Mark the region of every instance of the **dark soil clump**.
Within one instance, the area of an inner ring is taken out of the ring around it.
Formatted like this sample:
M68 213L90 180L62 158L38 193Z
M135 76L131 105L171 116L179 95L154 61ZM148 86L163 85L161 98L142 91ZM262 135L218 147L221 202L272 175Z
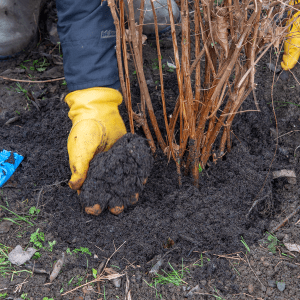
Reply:
M153 162L153 158L146 140L136 135L129 133L118 140L109 151L97 154L93 159L90 165L87 177L82 187L80 195L81 202L85 206L92 206L99 203L102 211L107 207L124 206L125 210L131 203L131 197L142 192L145 182L149 176Z

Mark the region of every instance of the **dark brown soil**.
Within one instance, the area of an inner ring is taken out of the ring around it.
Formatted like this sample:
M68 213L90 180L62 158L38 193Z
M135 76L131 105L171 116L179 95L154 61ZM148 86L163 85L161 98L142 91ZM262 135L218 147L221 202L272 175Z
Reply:
M119 246L123 245L107 264L120 273L126 272L129 279L132 299L153 299L157 298L170 299L183 299L190 289L199 284L198 292L206 295L194 294L190 299L215 299L218 294L221 299L251 299L242 293L251 294L253 299L300 299L296 278L299 259L288 259L278 255L270 255L266 244L261 242L261 248L257 242L263 239L265 233L296 208L299 200L298 186L289 183L286 178L272 179L272 170L293 169L299 177L299 152L294 150L300 145L300 111L299 86L291 74L287 83L276 79L273 92L277 120L273 115L271 92L273 75L266 66L265 62L276 61L272 52L269 57L262 59L256 76L258 100L262 112L257 112L251 96L243 104L241 111L250 111L236 115L233 127L233 146L231 151L215 164L211 161L209 167L201 173L199 189L195 188L190 177L182 177L183 185L179 187L175 163L168 160L159 149L154 156L154 163L149 177L136 205L129 207L117 217L105 210L98 218L85 214L79 196L67 186L67 182L70 177L67 149L67 139L71 124L67 116L68 107L62 100L67 91L65 86L58 82L42 84L20 84L23 88L34 93L36 106L22 93L16 93L14 82L0 81L1 103L0 133L1 149L12 150L24 155L24 159L12 178L0 191L0 204L21 215L28 213L29 207L36 206L41 210L32 227L12 225L8 233L0 235L0 243L10 247L20 244L24 248L29 245L30 235L38 228L45 233L45 242L56 240L53 252L41 251L42 257L37 261L41 267L50 269L54 261L58 259L63 251L87 247L92 255L68 254L62 272L51 285L43 285L49 281L48 275L35 273L31 278L23 272L11 279L8 275L0 281L0 288L13 298L25 293L32 299L47 297L71 299L100 299L105 297L94 293L87 295L81 289L65 296L60 295L74 288L81 275L85 281L93 280L91 268L97 269L103 258L108 258ZM59 49L50 43L46 32L42 31L42 41L38 48L13 60L1 62L0 73L9 69L10 77L28 80L28 74L32 74L36 80L63 76L62 69L53 55L59 56ZM158 285L156 290L148 285L152 280L149 274L151 267L163 256L162 269L172 273L169 263L177 270L187 267L190 271L185 273L183 286ZM157 71L153 66L156 56L155 48L150 41L144 46L145 71L155 112L162 111ZM165 89L168 113L173 109L178 92L175 73L165 72ZM124 298L126 280L123 276L121 287L117 288L110 282L101 283L101 293L109 300ZM300 244L297 226L289 225L278 232L278 239ZM215 256L247 251L241 241L242 237L252 249L248 257L249 263L222 258ZM46 58L44 53L51 53L47 58L50 64L45 72L41 73L29 69L33 60ZM133 75L132 82L133 103L136 110L139 97L137 82ZM286 282L287 286L284 292L268 284L269 280ZM164 47L162 55L167 58L173 58L172 48ZM128 127L128 120L124 104L119 109ZM14 293L16 285L26 280L21 292ZM18 120L8 125L3 124L16 115L21 116ZM280 137L276 153L276 119ZM7 211L1 210L0 218L14 216ZM249 210L256 199L262 199L249 214ZM282 263L276 270L275 265L284 259L294 267ZM45 15L53 14L53 8L50 4ZM158 121L163 129L163 116L158 114ZM295 76L300 77L299 67L295 67ZM120 186L116 193L124 193L124 187ZM21 72L20 65L27 66L25 72ZM142 130L138 129L136 134L143 136ZM292 220L297 222L298 214ZM256 277L251 269L255 269Z
M99 204L102 211L109 207L111 208L118 207L126 209L137 201L135 195L141 193L144 187L144 183L149 177L153 162L153 158L147 140L135 135L128 133L118 140L109 151L97 154L93 159L90 165L87 177L81 189L80 197L83 207L92 206Z

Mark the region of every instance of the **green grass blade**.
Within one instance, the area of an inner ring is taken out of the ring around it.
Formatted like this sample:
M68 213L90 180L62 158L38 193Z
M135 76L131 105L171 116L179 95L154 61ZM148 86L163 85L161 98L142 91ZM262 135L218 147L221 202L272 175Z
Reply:
M0 206L0 207L8 211L19 218L19 219L24 221L32 226L34 226L34 224L30 222L25 218L20 216L12 211L1 205Z

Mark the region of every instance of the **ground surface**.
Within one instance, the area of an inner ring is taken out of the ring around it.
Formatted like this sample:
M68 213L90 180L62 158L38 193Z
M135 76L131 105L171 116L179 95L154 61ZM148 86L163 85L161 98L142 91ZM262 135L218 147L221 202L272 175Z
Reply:
M300 216L296 214L289 223L276 232L279 241L267 240L266 234L299 206L298 184L293 184L285 178L273 179L272 171L285 169L294 170L299 177L299 157L300 133L299 86L291 73L287 82L275 79L273 92L279 135L277 152L274 159L276 147L276 124L272 107L271 87L273 82L273 74L265 64L270 61L275 62L274 51L261 61L257 69L257 91L261 112L247 112L236 116L233 127L233 150L222 159L202 172L199 190L193 186L191 178L183 177L183 186L179 188L175 164L158 151L154 157L154 164L150 176L137 204L118 216L112 215L106 211L96 218L85 214L77 194L68 187L67 182L70 177L66 144L71 124L67 115L69 107L62 101L68 90L63 81L36 84L20 83L0 80L0 133L1 149L12 150L24 155L24 160L11 179L0 191L0 226L5 227L0 234L1 249L9 251L19 244L23 247L34 246L29 237L38 229L45 234L44 249L40 250L41 257L35 261L35 272L31 275L24 266L16 267L13 276L10 270L0 281L0 295L7 293L7 299L22 298L39 299L46 297L73 299L124 299L127 283L133 299L182 299L194 288L191 299L264 299L293 300L300 299L298 279L300 264L297 252L289 253L282 243L293 243L300 244L299 225L294 225ZM63 77L59 46L51 44L46 25L41 23L41 42L39 46L13 60L0 62L0 74L12 78L42 80ZM150 93L156 111L161 110L159 80L155 64L156 53L154 43L148 41L144 47L145 55L144 66ZM104 281L98 286L94 283L92 291L79 289L69 294L63 294L84 283L93 279L92 268L97 269L104 259L114 254L106 265L123 275L120 286L110 281ZM172 284L148 286L154 283L150 270L159 261L159 274L170 273L176 270L182 279L180 287ZM175 73L166 72L165 81L167 108L171 112L178 94ZM65 263L58 277L49 285L49 275L37 273L40 269L51 270L55 261L61 257L63 251L66 255ZM21 216L28 216L33 206L41 211L27 219L33 226L19 219L7 227L3 225L5 218L15 218L11 211ZM44 13L50 23L55 20L55 11L51 1ZM132 89L134 108L139 100L137 81L132 77ZM256 110L251 96L242 105L241 110ZM161 52L165 59L172 60L172 49L167 46ZM90 253L75 253L81 247L88 248ZM256 199L261 199L249 215L249 210ZM300 76L300 70L297 65L293 71L296 78ZM121 112L128 126L125 108L120 106ZM276 286L285 282L285 288L282 293ZM56 240L53 250L49 252L49 242ZM250 254L242 242L242 238L250 248ZM162 115L157 121L163 125Z

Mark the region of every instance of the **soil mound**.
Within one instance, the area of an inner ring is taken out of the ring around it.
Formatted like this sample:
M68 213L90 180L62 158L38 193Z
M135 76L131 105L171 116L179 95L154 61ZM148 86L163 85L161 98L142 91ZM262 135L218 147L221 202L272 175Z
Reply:
M108 255L114 250L112 239L117 246L128 241L116 257L126 255L127 259L136 260L142 265L154 257L167 251L164 247L169 237L174 241L179 250L172 252L174 261L190 253L191 249L211 250L215 253L234 252L242 249L241 236L250 244L261 238L268 224L265 212L267 207L272 208L272 186L270 180L266 181L265 187L258 197L263 197L269 193L254 209L249 219L245 218L266 177L270 160L270 151L265 150L266 155L252 153L247 144L237 142L232 151L226 158L215 165L211 162L210 168L202 172L199 190L194 187L189 177L183 177L183 186L179 188L175 162L171 161L167 163L166 158L160 150L156 153L152 171L142 192L142 180L148 177L151 164L150 151L143 138L127 135L117 143L111 153L97 155L91 164L91 171L82 193L86 204L94 204L99 195L104 195L106 201L119 197L126 203L126 196L131 187L140 193L140 200L136 206L117 216L104 212L97 217L84 214L79 196L66 185L70 175L66 142L71 125L67 115L68 107L57 98L41 101L39 112L34 107L30 112L22 114L21 119L10 126L0 127L0 136L3 148L16 151L26 157L15 173L14 180L18 186L27 187L16 192L17 199L25 199L44 186L43 196L40 200L45 217L55 218L55 222L50 221L44 228L44 232L54 232L56 240L61 242L62 247L70 246L97 245ZM127 183L124 174L129 172L133 175ZM103 186L102 190L94 180L102 180ZM112 187L111 182L120 182ZM94 252L100 251L95 247Z
M145 182L149 176L153 162L153 158L146 140L136 135L129 133L118 140L109 151L97 154L93 159L90 165L87 177L82 187L80 198L84 207L99 204L103 211L107 206L112 207L118 206L119 207L124 206L125 210L131 203L131 197L142 192Z

